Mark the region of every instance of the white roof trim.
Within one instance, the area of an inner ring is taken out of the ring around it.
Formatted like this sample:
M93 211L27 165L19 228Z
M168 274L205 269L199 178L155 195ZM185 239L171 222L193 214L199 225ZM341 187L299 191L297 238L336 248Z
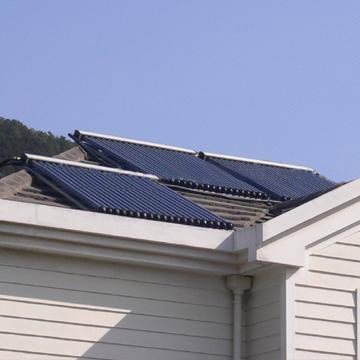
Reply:
M0 237L0 249L4 248L85 258L89 260L97 260L131 264L138 266L150 266L176 270L223 275L235 273L240 260L237 254L232 253L233 245L233 231L200 228L177 224L165 223L155 221L131 218L72 209L65 209L44 205L25 203L0 199L0 234L7 234Z
M241 249L248 248L249 254L249 261L256 261L290 265L300 267L306 265L306 256L322 246L334 243L340 237L359 229L360 199L360 178L341 186L295 208L266 222L247 229L236 231L235 249Z
M146 174L119 169L106 167L95 165L78 162L71 161L42 156L29 154L25 154L28 159L33 160L44 161L56 163L73 166L93 169L97 170L123 174L132 176L143 177L155 180L160 180L157 176L149 174Z
M135 240L137 239L154 243L162 243L231 252L233 249L233 230L222 230L148 220L81 210L64 208L40 204L29 203L0 199L0 233L2 223L12 223L36 226L84 233L96 235L114 237Z
M259 160L241 157L225 155L221 154L206 152L205 151L205 156L223 159L227 160L231 160L247 162L274 166L281 167L290 168L315 172L315 169L309 167L282 163L263 160Z
M84 135L91 136L105 139L119 141L136 144L154 147L170 150L188 153L196 155L196 151L189 149L160 144L150 142L140 141L122 137L118 137L109 135L100 134L92 132L82 131L79 130L79 134Z

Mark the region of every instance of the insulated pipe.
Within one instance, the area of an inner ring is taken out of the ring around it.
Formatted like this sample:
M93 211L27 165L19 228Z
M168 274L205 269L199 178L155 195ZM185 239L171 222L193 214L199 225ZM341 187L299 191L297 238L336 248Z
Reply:
M242 360L242 341L243 337L242 332L242 313L243 293L251 287L251 278L239 275L231 275L227 277L227 284L228 288L232 290L233 294L233 360Z

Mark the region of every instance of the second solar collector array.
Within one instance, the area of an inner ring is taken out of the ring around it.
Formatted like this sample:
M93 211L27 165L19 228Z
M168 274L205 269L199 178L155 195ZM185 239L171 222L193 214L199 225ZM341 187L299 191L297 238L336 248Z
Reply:
M104 155L104 160L109 158L120 167L134 171L140 171L144 173L153 174L170 183L219 192L230 193L240 195L248 195L256 197L265 197L264 193L256 187L235 177L211 163L190 154L179 151L170 150L136 144L128 142L118 141L91 136L83 136L81 138L82 144L95 150L100 150L100 156Z

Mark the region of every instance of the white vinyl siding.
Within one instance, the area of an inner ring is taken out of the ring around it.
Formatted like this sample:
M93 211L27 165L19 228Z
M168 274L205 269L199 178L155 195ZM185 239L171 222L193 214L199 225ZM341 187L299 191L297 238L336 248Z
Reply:
M0 251L0 359L13 360L47 359L51 360L80 359L173 360L222 360L231 358L232 340L232 309L231 294L226 288L223 277L199 275L83 260L9 251Z
M356 233L308 256L308 269L302 269L296 278L295 293L296 304L295 309L295 351L296 359L333 360L357 360L357 331L358 315L356 289L360 287L360 234Z
M244 358L251 360L280 360L280 286L282 278L281 272L277 270L271 270L253 276L252 286L250 290L244 297L244 324L243 333L245 334L244 351Z

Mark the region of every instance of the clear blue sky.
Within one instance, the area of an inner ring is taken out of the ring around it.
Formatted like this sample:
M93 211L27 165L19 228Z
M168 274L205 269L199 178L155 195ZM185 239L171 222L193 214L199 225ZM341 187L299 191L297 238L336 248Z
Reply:
M203 150L312 166L331 179L338 181L360 177L360 0L283 0L216 0L96 0L0 0L0 116L17 119L36 129L48 130L56 134L67 134L76 128Z

